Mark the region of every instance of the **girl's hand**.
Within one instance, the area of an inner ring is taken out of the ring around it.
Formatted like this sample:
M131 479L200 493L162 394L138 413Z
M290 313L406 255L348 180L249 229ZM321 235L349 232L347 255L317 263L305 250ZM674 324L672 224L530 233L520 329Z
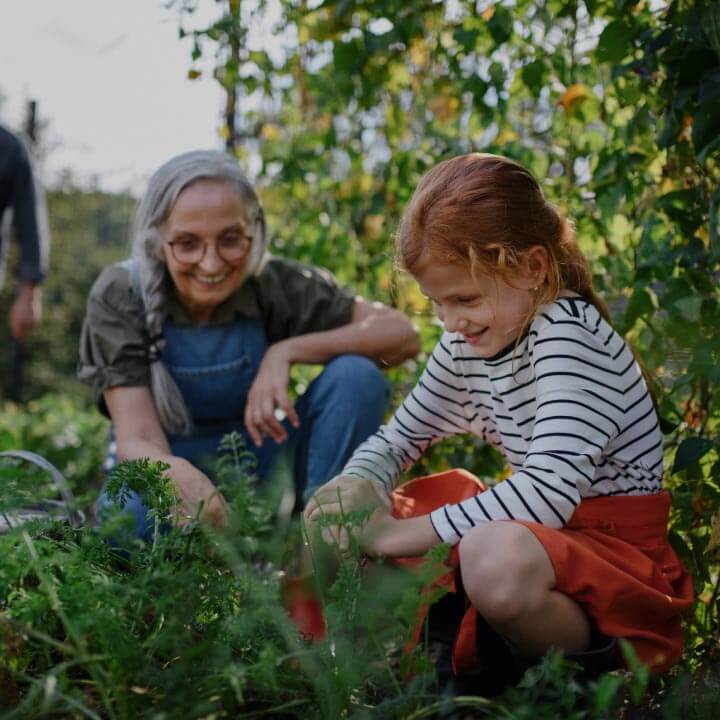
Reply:
M390 510L384 506L376 508L376 509L365 523L360 527L342 527L339 533L337 545L339 552L344 555L348 555L351 551L351 536L356 542L361 552L370 557L381 557L389 554L387 550L393 535L397 528L398 520L393 517ZM333 544L332 538L327 539L323 532L323 539L329 544Z
M423 515L407 519L395 519L388 508L383 506L377 508L360 528L342 525L322 528L321 536L326 544L336 547L341 554L346 557L352 554L353 540L364 554L371 557L405 557L422 555L441 540L433 528L429 515Z
M391 501L385 490L376 483L361 477L340 475L333 479L317 490L308 503L304 511L304 516L307 521L316 522L326 515L338 515L341 521L336 524L328 525L321 529L321 537L326 544L336 547L344 557L351 553L350 531L361 543L361 548L364 552L362 539L365 535L365 528L373 523L375 516L382 510L391 519ZM342 522L342 515L361 509L368 509L374 512L363 528L350 528ZM373 550L374 544L369 542L368 547Z
M307 520L316 521L324 514L341 514L356 510L384 506L389 510L391 506L391 501L384 489L377 483L361 477L348 475L341 475L334 478L317 490L309 501L304 511L304 515Z
M269 435L277 444L287 440L287 432L275 413L278 408L285 413L293 427L299 427L299 419L293 405L288 392L291 362L290 357L290 341L286 340L271 345L266 351L249 392L244 417L245 426L255 445L261 447L264 435Z
M188 462L174 458L172 465L172 476L180 498L176 511L179 526L183 526L195 520L201 503L203 508L199 516L200 520L208 523L217 530L221 530L226 526L228 519L228 506L220 491L215 487L208 477Z

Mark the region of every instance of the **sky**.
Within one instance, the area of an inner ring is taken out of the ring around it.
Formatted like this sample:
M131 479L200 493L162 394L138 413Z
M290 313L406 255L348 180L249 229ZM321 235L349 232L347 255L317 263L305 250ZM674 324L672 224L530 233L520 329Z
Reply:
M163 0L0 0L0 121L13 130L22 126L27 100L36 99L41 121L48 122L43 141L46 151L41 170L43 181L52 187L64 169L69 168L79 184L114 191L140 192L150 173L171 156L190 149L223 147L219 134L223 101L219 86L212 78L186 79L191 62L189 41L179 39L177 9L167 9ZM195 22L212 19L211 13L217 13L215 0L202 0Z

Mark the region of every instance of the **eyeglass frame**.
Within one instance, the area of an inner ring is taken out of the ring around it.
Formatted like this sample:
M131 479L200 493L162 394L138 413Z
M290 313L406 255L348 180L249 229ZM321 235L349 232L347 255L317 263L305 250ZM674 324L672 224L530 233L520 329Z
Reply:
M180 237L172 240L167 240L163 243L170 246L172 255L175 261L183 265L193 265L202 262L207 252L208 247L210 243L207 241L202 241L202 253L197 260L190 261L182 260L177 257L174 245L180 241ZM249 254L253 239L252 237L242 233L242 238L246 243L246 249L242 256L234 260L229 260L224 257L218 245L217 241L215 241L215 252L223 261L229 264L236 263L245 258Z

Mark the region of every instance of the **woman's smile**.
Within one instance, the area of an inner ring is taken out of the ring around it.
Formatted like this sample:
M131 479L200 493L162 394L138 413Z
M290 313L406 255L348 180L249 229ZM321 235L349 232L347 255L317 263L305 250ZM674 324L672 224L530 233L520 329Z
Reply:
M225 281L230 274L226 272L219 275L211 276L201 275L197 273L193 274L193 279L203 284L217 285Z
M208 322L217 307L235 293L245 280L247 272L247 253L237 261L228 262L223 258L221 244L239 233L244 233L249 224L241 194L230 184L222 181L203 179L195 182L180 193L163 226L163 232L167 241L163 246L163 254L168 271L171 276L178 298L195 322L202 323ZM204 250L197 261L183 262L175 256L173 243L189 243L204 243Z

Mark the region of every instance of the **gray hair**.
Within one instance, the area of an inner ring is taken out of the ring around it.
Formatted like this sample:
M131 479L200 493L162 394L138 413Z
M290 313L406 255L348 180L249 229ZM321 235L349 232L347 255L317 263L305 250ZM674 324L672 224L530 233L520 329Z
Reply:
M262 266L266 255L267 235L264 213L253 187L241 171L235 158L220 151L193 151L176 156L160 167L153 175L135 213L131 236L131 255L139 272L140 288L145 311L145 327L149 340L148 354L150 359L151 390L161 423L168 434L189 435L194 427L189 411L172 376L158 357L165 344L162 331L167 314L167 270L162 258L161 246L163 242L161 228L182 191L199 180L214 180L226 182L236 188L246 208L251 228L252 245L246 269L246 277L257 274Z

